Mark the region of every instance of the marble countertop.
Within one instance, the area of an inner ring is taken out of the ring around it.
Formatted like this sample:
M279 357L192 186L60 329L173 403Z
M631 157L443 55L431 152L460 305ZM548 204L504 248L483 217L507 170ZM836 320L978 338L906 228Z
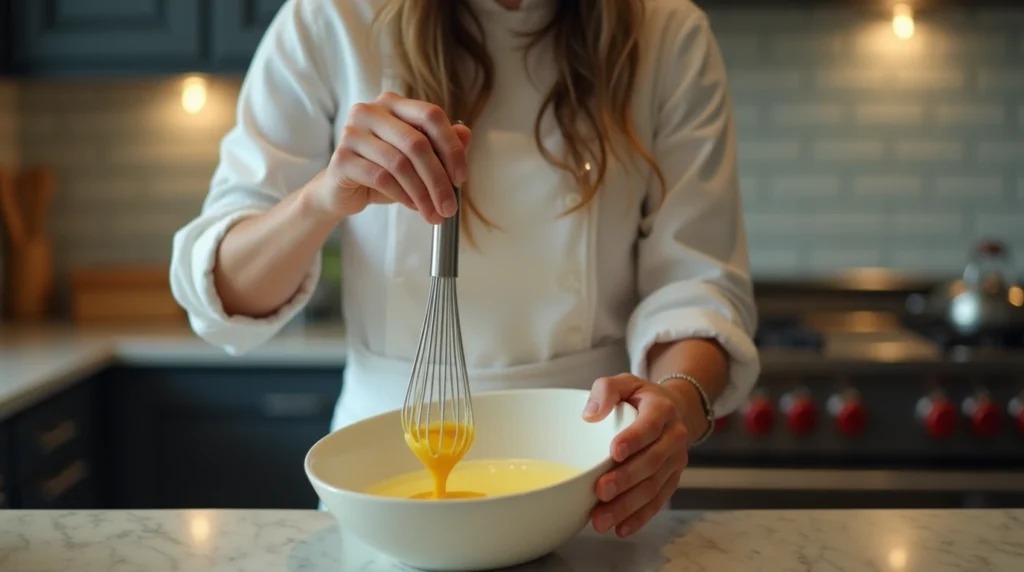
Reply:
M346 353L344 330L339 326L300 327L285 329L264 345L243 356L232 356L200 339L186 326L85 328L68 326L4 326L0 330L0 420L26 408L80 381L105 367L116 363L140 365L237 366L264 366L269 365L299 367L339 366L344 364Z
M519 572L761 572L811 571L816 572L1018 572L1024 569L1024 511L973 510L879 511L765 511L708 513L664 511L641 532L627 540L594 534L589 528L553 554L535 562L513 569ZM191 510L187 511L0 511L0 570L7 572L158 572L165 571L270 572L409 571L340 531L328 513L313 511L241 511Z

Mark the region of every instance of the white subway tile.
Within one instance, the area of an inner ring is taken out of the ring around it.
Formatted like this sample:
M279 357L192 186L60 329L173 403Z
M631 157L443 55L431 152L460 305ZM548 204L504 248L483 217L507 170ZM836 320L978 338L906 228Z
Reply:
M963 230L963 215L959 213L940 213L905 212L903 213L891 213L888 218L888 233L897 236L918 235L939 236L950 236L960 234Z
M810 255L810 265L815 268L826 269L837 269L861 267L874 267L881 264L881 252L876 249L853 249L837 248L835 249L821 249L813 250Z
M771 55L787 59L805 57L810 54L817 55L839 55L847 48L846 38L841 34L825 32L797 33L787 33L774 34L770 39L768 50Z
M927 67L901 66L894 73L894 87L911 88L925 90L949 90L962 88L965 84L965 71L939 66Z
M965 82L965 75L961 70L936 67L900 67L888 69L864 65L857 67L823 69L818 72L817 83L820 87L830 89L889 90L896 88L920 90L949 90L962 88Z
M980 163L987 164L1003 164L1019 166L1024 164L1024 141L1020 140L986 140L978 142L977 151L977 158Z
M1018 69L1006 68L998 69L982 69L977 72L978 83L978 87L983 90L1019 90L1024 89L1024 71Z
M752 237L761 236L786 236L800 233L807 224L808 216L803 214L771 212L753 212L744 214L746 228Z
M924 184L922 176L913 175L862 175L854 177L853 188L855 193L859 195L881 197L909 197L919 195L923 192Z
M867 139L841 138L815 141L813 145L813 155L815 159L824 161L847 162L880 160L884 155L884 144L881 140Z
M779 104L771 108L770 112L773 123L780 126L828 126L842 123L845 112L843 106L836 104Z
M777 249L764 249L752 248L749 255L751 271L761 274L780 273L795 269L800 266L800 253L795 250Z
M884 221L884 215L879 212L843 212L839 213L819 213L804 216L808 220L807 227L813 235L833 235L848 234L853 235L877 233L883 229Z
M773 182L773 192L776 197L789 198L810 198L831 197L839 194L841 187L841 181L839 177L832 175L786 175L774 177Z
M1024 238L1024 215L1019 212L1006 212L985 211L976 213L974 224L975 232L980 235L1011 239L1016 238Z
M886 82L886 73L883 69L865 67L835 68L828 68L817 71L816 84L820 87L830 89L877 89L884 86Z
M865 125L914 125L921 124L924 120L925 114L923 105L918 104L864 104L856 107L856 119L858 123Z
M889 259L892 266L909 271L923 271L956 274L962 272L966 259L966 248L942 247L938 248L918 247L906 247L897 245L889 251Z
M800 158L800 144L798 140L749 140L738 142L738 154L741 161L775 161L794 160Z
M111 150L111 160L121 164L152 164L156 163L175 164L194 164L215 165L219 155L219 141L194 142L190 144L184 144L177 142L169 142L153 141L151 142L119 145Z
M1024 177L1019 177L1016 181L1017 194L1018 198L1021 202L1024 202Z
M1001 198L1004 194L1004 186L1002 177L992 176L962 176L949 175L936 177L934 190L937 197L948 199L966 200L970 201L984 199L988 200Z
M934 161L943 162L963 160L965 153L964 145L961 141L932 139L923 139L919 140L909 140L897 141L895 145L895 155L897 159L913 161Z
M992 104L960 104L956 105L940 105L936 107L936 121L939 125L950 126L991 127L1003 125L1006 121L1006 111L1004 106Z
M96 146L92 146L52 141L46 144L27 146L22 149L23 161L30 164L45 164L60 169L72 169L77 168L99 170L106 168L101 163L102 156L101 149Z
M741 59L757 58L764 50L761 34L754 32L723 32L721 33L716 33L715 37L724 55L727 59L734 58Z
M789 92L801 90L803 78L803 72L798 69L789 69L739 68L735 66L729 70L729 83L732 90L739 91L750 91L760 94L766 92Z
M183 201L188 201L205 197L209 189L211 181L211 175L186 175L181 177L154 177L143 186L140 190L148 196L170 199L179 199Z
M749 128L756 127L759 123L759 108L755 105L735 105L733 111L734 116L737 126L741 128Z

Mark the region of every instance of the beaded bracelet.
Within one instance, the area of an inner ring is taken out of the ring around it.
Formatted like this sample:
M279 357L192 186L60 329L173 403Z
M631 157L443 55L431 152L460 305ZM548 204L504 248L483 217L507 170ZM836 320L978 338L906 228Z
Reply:
M703 412L707 421L707 424L705 429L698 439L693 442L691 446L696 446L707 440L713 432L715 417L713 407L706 393L700 383L693 377L689 375L681 373L675 373L664 376L657 383L660 385L672 380L684 380L693 386L697 391L699 395Z

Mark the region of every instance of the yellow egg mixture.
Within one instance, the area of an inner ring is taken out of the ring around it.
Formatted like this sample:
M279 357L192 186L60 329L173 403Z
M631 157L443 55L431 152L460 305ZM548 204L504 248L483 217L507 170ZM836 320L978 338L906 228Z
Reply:
M424 466L425 470L400 475L372 485L366 492L379 496L422 499L463 499L509 495L549 486L576 476L581 470L563 464L529 459L512 459L461 461L475 436L472 428L447 422L443 427L437 424L431 426L424 440L410 434L405 435L406 443Z

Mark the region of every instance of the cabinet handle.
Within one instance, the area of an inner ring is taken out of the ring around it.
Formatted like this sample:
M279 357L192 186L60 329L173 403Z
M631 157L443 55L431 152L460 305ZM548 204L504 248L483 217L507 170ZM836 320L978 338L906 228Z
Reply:
M55 476L39 483L39 489L41 494L47 501L51 501L59 497L86 478L89 472L88 464L83 460L80 459L69 465Z
M6 496L1 490L0 492L0 507L5 507L6 505Z
M322 395L313 393L270 393L264 395L264 411L267 416L274 417L318 417L332 410L333 405L330 399Z
M41 449L46 453L50 453L58 448L74 439L78 434L77 423L72 419L67 419L58 423L48 430L43 430L38 432L37 441Z

